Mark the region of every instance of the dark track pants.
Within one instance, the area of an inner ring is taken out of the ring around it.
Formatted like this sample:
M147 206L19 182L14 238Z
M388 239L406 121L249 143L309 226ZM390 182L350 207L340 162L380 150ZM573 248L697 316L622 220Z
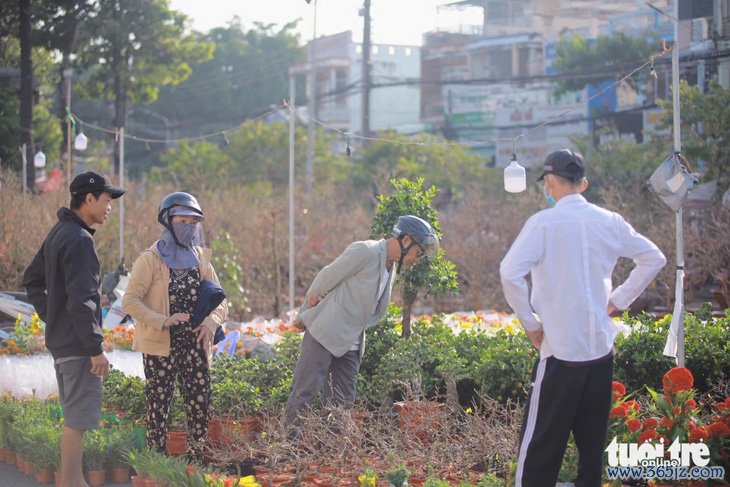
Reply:
M516 475L516 487L551 487L555 486L570 432L572 431L579 454L578 476L575 482L576 487L600 487L608 420L611 404L611 387L613 375L613 354L588 363L567 362L551 357L538 361L533 369L532 384L523 421Z

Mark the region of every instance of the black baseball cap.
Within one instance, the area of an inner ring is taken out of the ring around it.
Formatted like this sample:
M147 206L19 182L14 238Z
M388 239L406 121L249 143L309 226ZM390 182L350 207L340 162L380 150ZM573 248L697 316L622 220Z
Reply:
M120 197L126 192L123 189L109 185L103 175L93 171L88 171L76 176L71 183L69 189L72 196L100 191L109 193L113 200Z
M548 155L545 161L542 175L537 179L541 182L546 174L553 174L575 182L584 177L585 171L585 165L582 155L569 149L564 149L555 151Z

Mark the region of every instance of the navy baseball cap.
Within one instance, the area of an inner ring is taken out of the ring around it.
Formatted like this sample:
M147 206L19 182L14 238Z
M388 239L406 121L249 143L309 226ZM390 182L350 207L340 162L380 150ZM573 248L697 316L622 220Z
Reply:
M123 189L109 185L103 175L93 171L88 171L76 176L71 183L69 189L72 196L100 191L109 193L113 200L120 197L126 192Z
M585 171L585 165L582 155L569 149L564 149L555 151L548 155L545 161L542 174L537 180L541 182L546 174L553 174L575 182L584 177Z

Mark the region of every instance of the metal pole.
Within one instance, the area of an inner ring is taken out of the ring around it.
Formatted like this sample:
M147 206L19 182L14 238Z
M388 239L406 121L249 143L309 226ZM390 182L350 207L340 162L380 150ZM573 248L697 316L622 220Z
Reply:
M289 84L289 311L293 310L295 306L295 79L293 75L290 75Z
M124 219L125 215L124 198L120 198L119 201L120 212L119 231L119 262L121 262L124 257ZM124 142L125 138L124 131L124 126L119 129L119 156L120 160L119 167L119 187L123 189L124 187Z
M317 82L316 63L316 48L315 46L317 34L317 0L314 0L313 38L309 45L310 69L309 96L307 112L309 118L308 122L307 143L307 152L305 177L306 191L309 192L312 190L314 178L313 168L314 160L314 152L315 134L314 119L318 118L317 107L317 91L316 86Z
M21 148L22 172L22 190L24 198L27 194L28 189L27 172L27 161L26 144L22 144Z
M67 111L66 115L67 119L67 164L66 179L70 184L72 171L72 143L71 118L71 78L72 72L71 68L66 68L63 73L66 78L66 107Z
M683 217L683 210L680 206L675 218L676 234L676 267L675 300L672 321L677 323L677 337L678 343L676 360L679 366L685 366L684 329L684 297L683 293L684 273ZM675 2L674 39L674 44L672 52L672 84L673 106L673 142L675 154L681 152L680 111L679 49L678 39L679 31L679 21L678 6L679 2Z
M371 52L371 29L370 0L364 0L363 15L364 13L364 25L362 49L362 82L363 86L362 99L362 123L361 132L364 137L369 137L370 133L370 100L371 76L370 78L371 66L370 58Z

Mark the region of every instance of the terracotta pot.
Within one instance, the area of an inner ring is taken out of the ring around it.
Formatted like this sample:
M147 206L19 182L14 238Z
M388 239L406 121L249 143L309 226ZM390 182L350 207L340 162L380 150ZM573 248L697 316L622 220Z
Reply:
M86 477L87 481L90 486L95 487L103 486L106 482L106 470L88 470L86 473Z
M146 485L146 480L145 478L138 475L134 475L130 478L132 485L132 487L145 487Z
M4 461L5 464L15 464L16 460L16 456L15 452L10 450L6 450Z
M0 448L0 462L5 463L6 456L7 454L7 449L3 448Z
M187 450L187 432L172 431L167 433L167 453L171 455L180 455L184 454Z
M256 432L261 431L261 421L258 417L252 416L249 416L239 419L220 417L213 418L209 421L208 430L208 438L213 445L220 446L228 446L245 441L250 441Z
M35 473L35 479L37 483L42 484L51 484L54 480L54 470L51 468L46 468L40 469Z
M162 487L162 483L154 479L148 478L149 479L145 479L144 487Z
M394 404L398 417L399 427L406 433L419 439L424 442L430 441L430 431L440 428L441 411L446 404L433 401L402 401Z
M62 483L61 482L62 478L61 476L61 472L57 471L54 472L55 487L62 487Z
M130 479L130 467L121 467L119 468L113 468L111 471L111 480L113 483L120 484L128 483Z

